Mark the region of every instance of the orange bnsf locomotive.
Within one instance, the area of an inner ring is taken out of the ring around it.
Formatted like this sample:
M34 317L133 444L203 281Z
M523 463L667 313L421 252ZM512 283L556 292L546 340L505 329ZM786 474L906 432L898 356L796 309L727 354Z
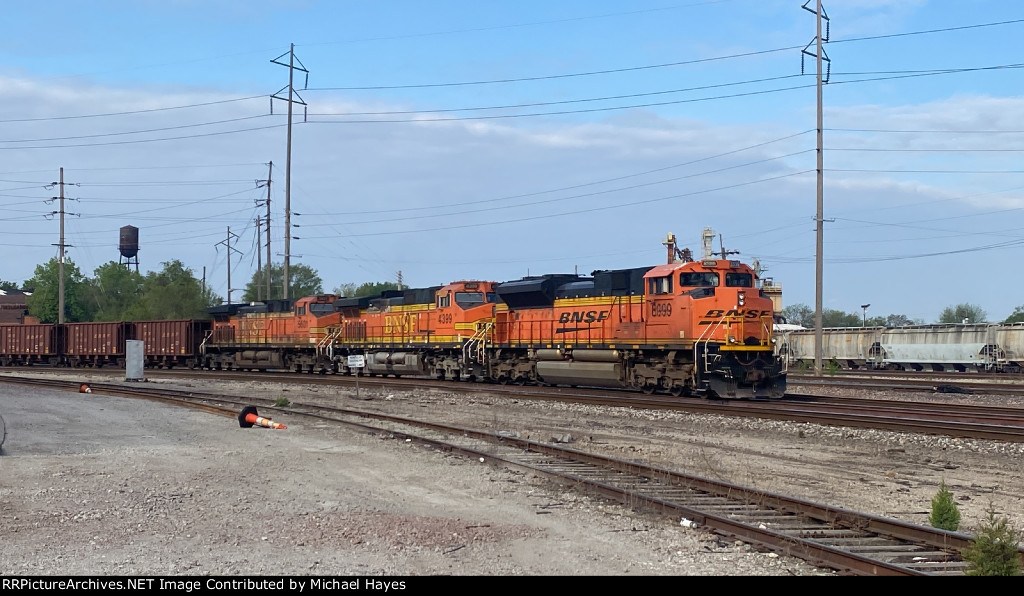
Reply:
M213 331L202 347L205 367L219 369L286 369L298 371L354 373L347 365L347 355L364 355L365 372L372 375L429 375L443 378L476 380L487 376L485 367L469 353L482 348L493 325L496 282L461 281L443 286L419 289L384 291L380 297L345 298L334 295L321 295L298 299L289 308L289 301L273 301L248 305L220 306L209 310L215 319Z
M438 287L384 292L380 297L344 298L328 294L296 300L213 308L214 328L202 345L203 365L209 368L272 369L350 374L430 376L440 379L614 387L712 397L780 397L785 393L786 377L782 362L773 355L772 301L761 295L754 270L738 261L710 258L634 269L594 271L591 276L545 275L500 283L491 281L461 281ZM363 355L364 368L350 369L349 355Z
M594 272L591 278L582 279L575 276L544 276L499 284L494 333L488 356L490 377L502 381L632 388L648 393L667 392L676 395L702 395L722 397L781 397L785 391L785 374L781 363L773 356L772 302L760 295L753 269L739 262L720 258L635 269Z

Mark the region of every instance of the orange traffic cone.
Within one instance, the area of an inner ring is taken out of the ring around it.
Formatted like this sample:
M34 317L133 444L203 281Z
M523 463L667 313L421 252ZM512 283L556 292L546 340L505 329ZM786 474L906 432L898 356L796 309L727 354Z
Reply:
M82 383L79 388L79 392L82 393L92 393L92 390L89 384L85 383Z
M238 417L240 427L245 428L250 428L255 425L275 429L286 429L287 427L283 424L274 422L269 418L259 416L254 406L247 406L242 411Z

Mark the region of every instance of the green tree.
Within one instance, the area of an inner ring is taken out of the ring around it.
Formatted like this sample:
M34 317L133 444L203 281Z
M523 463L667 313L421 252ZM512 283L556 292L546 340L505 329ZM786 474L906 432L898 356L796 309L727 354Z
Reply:
M0 280L0 290L18 290L19 286L13 282L3 281L5 280Z
M317 272L313 269L306 265L289 263L289 298L294 299L323 293L322 281ZM266 282L265 271L256 271L246 285L241 300L243 302L254 302L268 299L266 295ZM271 295L269 299L281 299L283 295L283 265L271 265Z
M964 560L968 563L966 575L975 576L1022 576L1022 566L1019 551L1019 539L1016 532L1009 525L1005 517L997 518L995 508L991 503L987 510L987 518L982 524L975 539L962 553Z
M808 328L814 328L814 310L805 304L795 304L782 308L781 313L790 324L799 325Z
M902 314L891 314L885 317L877 316L864 319L863 313L847 313L840 310L824 309L822 315L823 327L859 327L863 325L870 326L882 326L895 327L907 325L922 324ZM781 313L789 323L799 325L811 329L815 328L814 310L805 304L795 304L782 309Z
M1019 322L1024 322L1024 305L1016 307L1011 315L1004 320L1003 323L1007 324Z
M94 276L88 283L88 293L90 302L95 310L94 321L124 321L126 315L136 302L141 299L144 282L143 276L139 273L118 262L111 261L94 269Z
M957 505L953 498L953 495L943 480L940 484L939 490L936 495L932 498L931 505L931 513L929 517L929 523L933 527L950 531L956 531L959 527L961 516Z
M389 290L395 290L399 289L398 285L393 282L367 282L357 286L353 283L342 284L334 289L335 293L341 296L352 298L367 296L378 296L383 292Z
M37 317L41 322L48 323L58 322L60 275L59 260L55 257L45 264L37 265L34 271L34 276L25 282L26 288L32 288L32 294L26 297L26 303L30 315ZM64 320L68 322L88 321L92 320L92 313L87 300L87 282L79 270L70 259L66 259L64 266Z
M824 328L835 327L860 327L862 324L862 316L858 313L849 313L834 309L823 309L822 316L822 324Z
M922 324L922 322L912 319L902 314L889 314L885 320L884 325L888 327L898 327Z
M207 308L220 303L220 298L213 294L209 288L204 289L200 281L178 259L162 263L163 269L159 272L148 272L142 281L142 294L125 312L124 320L134 321L148 320L200 319L208 317Z
M987 321L987 313L979 306L966 303L962 303L955 306L951 306L944 309L941 313L939 317L938 323L982 323Z

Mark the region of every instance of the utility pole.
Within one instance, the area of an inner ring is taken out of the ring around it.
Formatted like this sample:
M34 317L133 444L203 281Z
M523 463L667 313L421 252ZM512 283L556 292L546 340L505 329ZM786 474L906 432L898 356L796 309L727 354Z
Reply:
M225 241L219 242L216 246L223 244L227 246L227 304L232 305L231 294L233 290L231 286L231 261L232 251L240 253L242 252L231 246L231 240L239 238L237 235L232 233L229 225L227 228L227 236Z
M259 263L259 248L258 251L258 268L261 276L265 275L266 294L267 300L271 300L271 229L270 225L271 219L271 191L273 162L268 162L268 178L265 180L256 180L257 188L267 187L267 195L265 200L266 212L265 222L267 231L266 236L266 248L267 268L265 274L262 270L262 266ZM257 286L262 288L261 279L257 276ZM257 240L259 237L259 227L257 233ZM257 225L259 226L259 219L257 219ZM259 289L257 295L259 298Z
M73 245L65 245L65 236L64 223L65 215L78 215L73 213L66 213L64 209L64 203L65 199L64 190L65 185L63 171L63 166L59 170L59 181L53 183L48 187L59 186L59 196L51 198L48 202L56 200L59 200L59 210L51 212L48 216L59 215L60 228L59 243L55 245L58 249L58 323L64 324L65 320L65 274L64 269L66 256L65 249Z
M719 234L720 246L720 253L722 259L728 259L728 255L740 254L740 251L734 250L730 251L726 251L724 247L724 242L723 238L721 234Z
M823 205L823 83L827 81L827 73L823 79L823 60L828 61L830 74L830 60L824 54L822 45L828 38L827 30L824 40L822 36L822 18L827 22L828 18L822 9L821 0L816 0L816 9L812 11L808 6L812 1L809 0L801 7L816 14L815 59L816 63L817 115L817 182L816 241L816 288L815 311L815 348L814 371L815 376L822 376L823 314L823 226L824 222ZM808 44L802 51L801 60L803 68L803 56L810 53L806 50L812 44Z
M293 104L298 102L304 106L304 122L308 114L306 104L294 89L294 71L299 70L306 73L306 83L303 88L304 90L308 85L308 71L299 60L299 67L295 67L296 58L294 52L294 43L292 43L288 52L271 61L273 63L288 67L289 71L288 95L286 100L278 96L284 89L271 96L271 114L273 107L273 99L275 98L287 101L288 105L286 164L285 199L285 233L284 240L285 244L283 270L283 298L288 300L290 279L289 275L290 253L290 186ZM279 61L286 55L290 58L287 64Z
M257 248L256 252L257 258L257 271L262 274L262 244L261 240L262 222L262 218L258 216L255 221L256 225L256 232ZM256 297L257 301L262 301L262 285L260 282L259 276L257 276L255 285L256 287Z
M271 160L268 165L268 178L266 182L267 190L266 206L267 210L266 215L266 223L267 227L266 238L266 247L267 265L266 278L267 300L271 300L271 279L272 275L271 258L271 210L270 206L271 200L271 190L273 162Z

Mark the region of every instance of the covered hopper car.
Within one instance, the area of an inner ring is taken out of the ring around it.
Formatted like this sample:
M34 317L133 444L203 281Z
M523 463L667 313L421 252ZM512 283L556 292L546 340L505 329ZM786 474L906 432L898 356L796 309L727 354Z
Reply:
M859 369L881 369L938 372L979 372L984 371L1018 373L1024 371L1024 323L1008 324L945 324L884 327L828 328L822 330L822 358L844 368ZM776 350L778 357L790 366L804 368L813 366L815 355L815 331L806 329L779 332Z

